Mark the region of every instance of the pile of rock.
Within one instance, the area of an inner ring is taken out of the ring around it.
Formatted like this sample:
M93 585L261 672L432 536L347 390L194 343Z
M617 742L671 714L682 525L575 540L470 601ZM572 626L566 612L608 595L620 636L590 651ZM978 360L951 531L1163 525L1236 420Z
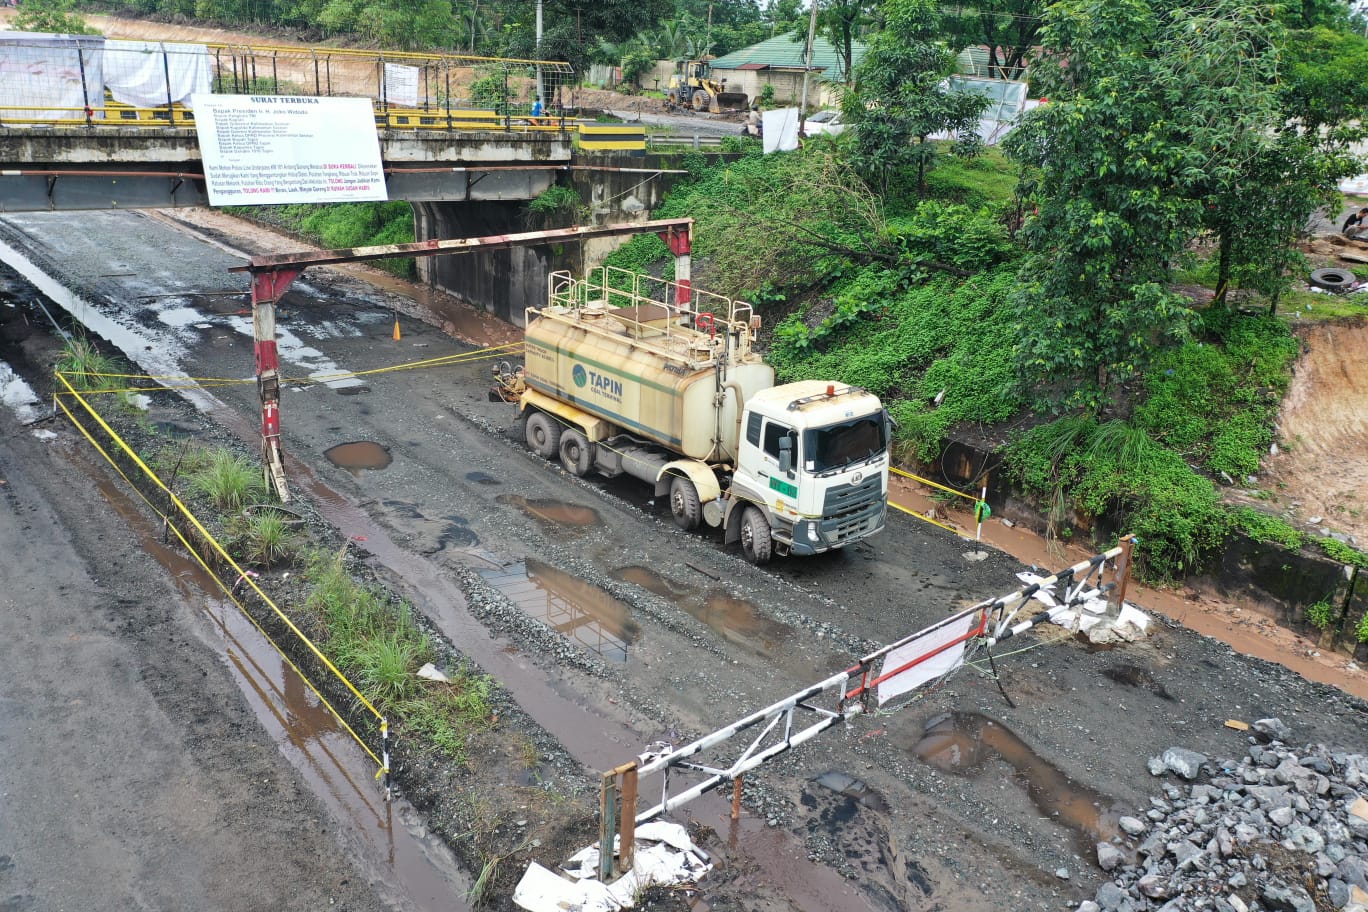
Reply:
M1368 756L1334 752L1318 744L1295 750L1285 745L1291 734L1280 720L1267 719L1256 722L1247 755L1238 761L1213 759L1183 748L1171 748L1148 762L1152 775L1173 774L1192 784L1164 786L1164 798L1154 798L1144 816L1124 816L1118 822L1121 835L1097 845L1098 864L1114 878L1078 907L1079 912L1138 912L1142 910L1238 912L1313 912L1329 909L1368 912L1368 771Z

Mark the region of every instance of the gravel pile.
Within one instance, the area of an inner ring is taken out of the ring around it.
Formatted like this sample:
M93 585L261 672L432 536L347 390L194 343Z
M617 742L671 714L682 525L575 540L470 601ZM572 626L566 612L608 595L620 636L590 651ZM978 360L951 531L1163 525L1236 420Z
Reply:
M1257 721L1247 755L1239 760L1211 759L1184 748L1171 748L1148 762L1152 775L1175 775L1192 784L1164 786L1164 798L1150 798L1151 808L1142 815L1119 818L1120 836L1097 845L1098 864L1114 878L1099 888L1094 899L1078 905L1079 912L1117 912L1214 910L1218 912L1314 912L1330 910L1368 911L1368 755L1334 752L1319 744L1296 750L1286 745L1291 733L1278 718Z

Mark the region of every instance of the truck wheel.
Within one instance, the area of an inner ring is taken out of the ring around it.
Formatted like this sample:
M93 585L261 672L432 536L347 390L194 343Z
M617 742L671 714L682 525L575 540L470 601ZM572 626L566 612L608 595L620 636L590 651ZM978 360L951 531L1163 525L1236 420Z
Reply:
M701 520L701 508L700 499L695 485L686 478L677 476L672 479L670 487L670 506L674 521L679 528L688 531L698 528Z
M767 564L772 557L772 542L771 531L762 511L754 506L747 506L742 514L741 535L741 542L743 554L747 561L757 566Z
M538 455L549 460L555 458L558 453L562 430L560 424L543 412L537 411L528 416L526 422L526 438L528 446Z
M702 91L696 91L692 98L692 106L694 110L700 112L709 110L710 98L709 93Z
M587 439L583 433L574 429L567 429L561 435L559 446L559 453L561 462L565 469L576 476L583 476L588 473L593 461L593 446Z

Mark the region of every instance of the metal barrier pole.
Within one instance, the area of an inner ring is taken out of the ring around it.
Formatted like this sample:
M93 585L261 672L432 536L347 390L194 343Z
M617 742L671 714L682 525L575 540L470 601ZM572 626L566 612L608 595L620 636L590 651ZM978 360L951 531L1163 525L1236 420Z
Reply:
M388 747L389 735L388 721L386 717L382 717L381 722L382 750L382 764L386 801L391 800L392 796L390 764L390 759Z

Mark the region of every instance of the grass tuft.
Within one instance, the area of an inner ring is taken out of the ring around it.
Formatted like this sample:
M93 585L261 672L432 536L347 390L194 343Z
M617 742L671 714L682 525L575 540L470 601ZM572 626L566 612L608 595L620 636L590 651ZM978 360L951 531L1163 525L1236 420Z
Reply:
M211 499L215 506L224 511L235 512L265 496L266 492L265 483L259 469L245 458L223 450L215 450L210 453L207 465L190 475L191 484L197 490Z

